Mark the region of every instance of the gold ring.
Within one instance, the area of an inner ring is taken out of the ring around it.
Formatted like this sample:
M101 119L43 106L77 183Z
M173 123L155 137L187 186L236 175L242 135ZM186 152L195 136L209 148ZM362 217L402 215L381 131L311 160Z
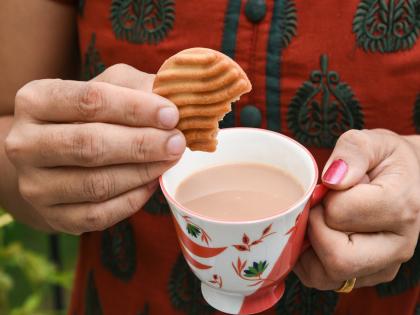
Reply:
M335 290L335 292L342 293L350 293L353 289L355 285L356 281L356 278L352 278L354 279L346 280L344 283L339 289Z

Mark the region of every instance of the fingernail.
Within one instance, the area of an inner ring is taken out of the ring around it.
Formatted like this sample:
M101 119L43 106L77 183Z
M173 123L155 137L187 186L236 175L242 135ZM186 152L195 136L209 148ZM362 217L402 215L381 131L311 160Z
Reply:
M324 174L322 178L323 182L334 185L339 184L343 179L348 169L348 166L346 162L340 159L338 159L333 161L327 170Z
M185 138L180 134L176 134L169 139L167 143L167 153L171 155L179 155L183 153L184 152L186 143L185 142Z
M161 109L160 109L158 113L158 118L161 125L168 128L174 128L176 125L178 121L178 114L176 109L171 107L165 107Z
M152 191L155 190L159 183L159 181L157 180L155 180L153 181L148 184L147 183L147 188Z

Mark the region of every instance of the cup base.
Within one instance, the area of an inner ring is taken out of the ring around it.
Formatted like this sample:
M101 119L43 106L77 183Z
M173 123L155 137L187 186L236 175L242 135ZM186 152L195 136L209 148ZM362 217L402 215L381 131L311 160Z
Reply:
M254 314L262 312L273 306L274 304L278 302L283 295L285 290L284 282L279 283L278 285L269 287L264 289L260 289L255 293L248 296L226 292L222 290L212 287L202 282L201 287L202 294L207 303L218 310L228 314L239 314L243 315Z

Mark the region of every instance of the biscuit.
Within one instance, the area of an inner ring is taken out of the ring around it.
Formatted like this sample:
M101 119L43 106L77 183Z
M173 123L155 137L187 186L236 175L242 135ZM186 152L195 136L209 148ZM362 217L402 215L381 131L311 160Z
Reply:
M231 103L238 100L242 94L247 93L251 90L252 86L245 73L237 63L227 56L215 50L204 48L191 48L179 52L166 60L157 72L152 91L170 100L178 107L180 118L177 127L185 136L188 146L192 151L197 150L209 152L215 152L217 144L218 123L231 109Z

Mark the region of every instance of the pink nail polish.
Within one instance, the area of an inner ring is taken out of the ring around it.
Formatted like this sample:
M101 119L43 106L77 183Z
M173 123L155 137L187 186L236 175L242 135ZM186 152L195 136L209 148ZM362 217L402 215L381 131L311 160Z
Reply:
M338 159L333 161L327 170L324 174L322 178L323 182L329 184L334 185L338 184L342 181L346 174L348 169L348 166L346 162L340 159Z

